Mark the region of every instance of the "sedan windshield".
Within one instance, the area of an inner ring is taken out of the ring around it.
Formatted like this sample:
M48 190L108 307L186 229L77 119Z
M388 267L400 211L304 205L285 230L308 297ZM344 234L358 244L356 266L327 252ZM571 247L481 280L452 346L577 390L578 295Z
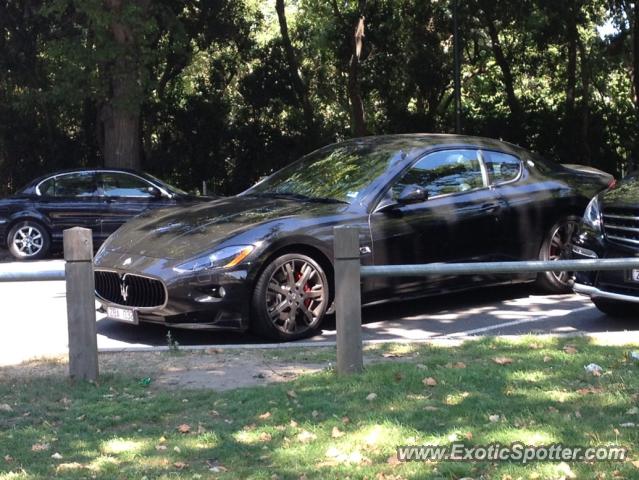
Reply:
M297 199L350 203L359 199L367 186L391 165L405 156L396 143L377 143L353 141L330 146L314 152L275 173L245 192L246 195L262 195L285 196Z

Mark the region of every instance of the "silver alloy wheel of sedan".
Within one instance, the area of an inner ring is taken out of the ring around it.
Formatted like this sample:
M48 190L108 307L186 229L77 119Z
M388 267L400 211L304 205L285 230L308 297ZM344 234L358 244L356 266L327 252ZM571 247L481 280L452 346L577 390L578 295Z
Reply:
M552 234L550 243L548 249L548 260L554 261L568 259L570 258L570 248L572 237L578 226L578 221L569 218L557 225ZM568 285L568 280L572 277L572 272L552 272L552 274L559 284Z
M15 231L12 240L14 248L20 257L28 258L37 256L42 250L45 244L45 240L43 232L36 226L32 224L26 224Z

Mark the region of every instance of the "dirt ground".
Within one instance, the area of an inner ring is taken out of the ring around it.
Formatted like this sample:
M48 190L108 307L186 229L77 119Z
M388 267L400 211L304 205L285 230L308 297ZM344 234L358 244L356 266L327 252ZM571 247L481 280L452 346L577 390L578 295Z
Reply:
M240 351L225 351L217 349L192 352L161 352L101 353L99 357L100 373L117 373L137 376L140 380L150 378L150 387L165 389L209 389L221 391L244 387L265 385L270 383L290 381L302 374L317 372L330 367L330 362L296 360L292 359L280 360L260 350ZM0 367L0 381L10 381L15 378L36 378L46 376L67 376L67 357L52 358L31 360L18 365Z

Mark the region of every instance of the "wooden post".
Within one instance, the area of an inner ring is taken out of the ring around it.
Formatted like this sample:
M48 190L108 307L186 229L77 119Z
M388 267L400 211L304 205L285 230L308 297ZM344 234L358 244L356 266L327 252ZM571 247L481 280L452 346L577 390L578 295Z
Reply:
M361 296L360 273L359 231L357 227L342 226L334 228L334 255L336 300L337 356L337 368L338 374L360 373L363 369L362 334L361 327Z
M94 382L98 379L98 365L94 281L92 260L93 254L92 231L84 228L76 227L64 231L63 235L64 247L67 311L68 319L69 373L72 380L78 379Z

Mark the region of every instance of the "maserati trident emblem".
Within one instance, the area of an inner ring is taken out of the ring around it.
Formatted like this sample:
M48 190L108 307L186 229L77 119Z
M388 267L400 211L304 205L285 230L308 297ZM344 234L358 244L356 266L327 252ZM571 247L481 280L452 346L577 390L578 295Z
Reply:
M126 303L128 296L128 292L129 286L126 282L126 275L125 276L121 277L120 286L120 293L123 301Z

